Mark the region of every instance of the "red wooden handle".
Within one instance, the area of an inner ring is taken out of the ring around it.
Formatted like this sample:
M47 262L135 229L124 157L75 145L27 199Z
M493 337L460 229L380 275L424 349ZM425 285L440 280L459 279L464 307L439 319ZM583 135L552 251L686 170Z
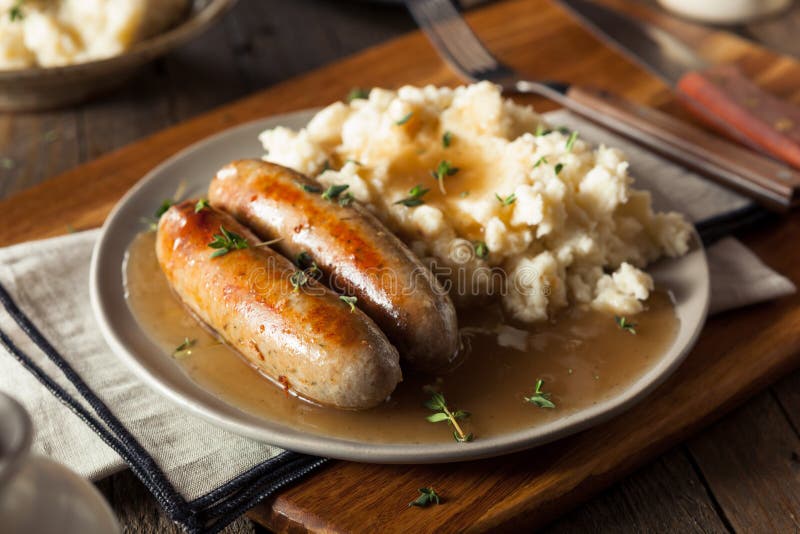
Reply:
M691 71L684 75L677 84L678 94L683 104L706 123L730 137L800 169L800 108L764 91L747 78L733 65L720 65L701 71Z

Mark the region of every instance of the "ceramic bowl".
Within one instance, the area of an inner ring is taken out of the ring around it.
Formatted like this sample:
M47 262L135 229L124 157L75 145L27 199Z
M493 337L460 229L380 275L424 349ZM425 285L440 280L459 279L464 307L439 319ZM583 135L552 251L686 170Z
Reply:
M99 60L59 67L0 70L0 111L36 111L73 105L113 89L128 80L141 67L188 41L210 27L231 7L235 4L237 0L195 0L185 20L170 30L140 43L121 55Z

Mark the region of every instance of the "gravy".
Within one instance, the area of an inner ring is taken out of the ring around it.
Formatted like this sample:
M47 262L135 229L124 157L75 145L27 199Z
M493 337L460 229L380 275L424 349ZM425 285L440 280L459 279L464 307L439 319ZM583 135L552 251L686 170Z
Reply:
M459 314L459 321L470 348L463 364L451 374L440 378L407 373L389 400L377 408L359 412L320 407L291 396L256 372L237 352L218 341L188 313L171 291L155 257L154 232L141 233L128 250L124 267L127 301L143 330L164 350L164 358L173 358L192 380L228 403L247 413L311 433L365 442L422 443L453 441L452 430L447 423L428 423L425 418L433 413L422 405L431 396L424 386L433 386L443 393L450 408L470 411L470 418L459 423L478 440L535 426L579 411L610 397L647 372L669 346L677 332L678 322L668 293L655 291L647 302L647 310L631 318L636 324L636 336L619 328L610 315L579 306L569 308L554 321L529 325L515 325L510 337L527 347L523 350L498 345L497 326L505 322L500 307L486 307ZM532 394L538 378L544 381L543 391L551 393L556 409L544 409L523 400ZM196 341L187 352L172 355L185 338Z

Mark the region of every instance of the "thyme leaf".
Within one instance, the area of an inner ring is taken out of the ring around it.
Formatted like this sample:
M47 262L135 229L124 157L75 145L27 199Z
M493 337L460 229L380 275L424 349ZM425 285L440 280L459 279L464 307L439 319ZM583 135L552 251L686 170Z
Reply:
M615 321L618 327L623 330L633 335L637 334L636 328L637 324L630 321L623 316L615 316Z
M432 174L433 178L436 179L439 184L439 188L442 194L447 194L444 185L444 178L450 176L454 175L459 172L459 168L453 166L448 160L441 160Z
M412 507L413 506L425 508L433 504L440 505L440 497L432 487L427 487L418 489L420 495L413 501L409 502L408 507Z
M550 400L550 393L543 392L542 387L544 383L542 379L538 379L535 385L535 389L533 395L529 397L524 397L524 400L541 408L553 409L557 406Z
M401 204L407 207L415 207L424 204L423 196L429 192L429 189L423 187L421 183L412 188L409 192L409 196L403 199L397 201L393 204Z
M350 311L351 313L355 311L356 309L357 297L353 296L340 295L339 299L344 302L350 306Z
M469 412L458 410L453 411L448 407L445 399L442 393L434 392L431 397L425 404L427 408L435 412L427 417L427 421L434 423L446 421L454 428L453 437L458 442L468 442L473 440L473 433L466 434L458 423L458 419L465 419L470 416Z

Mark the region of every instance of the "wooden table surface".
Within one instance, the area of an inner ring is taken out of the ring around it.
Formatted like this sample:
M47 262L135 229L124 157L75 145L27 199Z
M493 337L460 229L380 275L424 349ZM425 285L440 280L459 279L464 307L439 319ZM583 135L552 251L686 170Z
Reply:
M8 195L153 132L255 90L323 64L413 28L412 22L402 10L344 2L301 0L242 0L225 22L199 40L149 67L124 89L92 103L65 111L18 115L0 115L0 197ZM752 398L746 405L548 527L551 532L596 531L630 532L675 530L761 532L772 531L799 532L800 524L800 371ZM168 532L177 530L159 511L147 492L128 472L99 483L128 532ZM229 528L228 532L252 532L256 527L243 517Z

